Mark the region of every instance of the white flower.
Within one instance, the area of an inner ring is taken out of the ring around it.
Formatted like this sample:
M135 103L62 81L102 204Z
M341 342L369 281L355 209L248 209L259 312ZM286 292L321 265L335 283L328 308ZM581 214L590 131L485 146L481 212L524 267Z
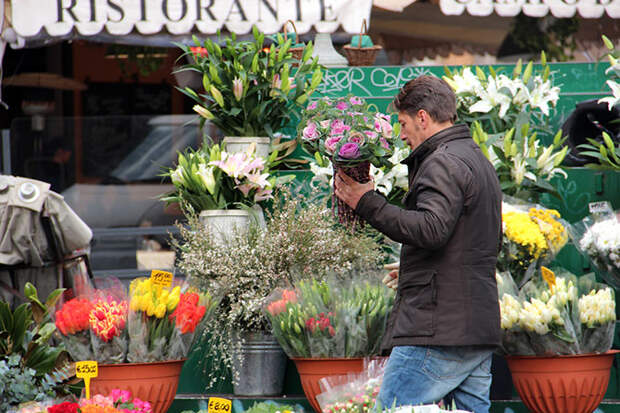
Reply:
M518 325L519 319L519 314L521 310L521 304L511 295L504 293L500 301L501 327L503 329L511 329L514 325Z
M476 93L482 86L477 76L473 74L470 67L466 67L463 71L463 74L455 74L452 79L454 87L456 87L455 92L456 94L471 93Z
M170 175L172 183L177 186L183 186L185 182L183 177L184 169L182 166L178 166Z
M477 94L480 100L469 107L470 113L476 112L487 113L499 106L499 118L503 119L511 105L511 97L498 90L497 82L493 77L489 77L486 87L479 90Z
M583 296L579 299L578 303L580 322L590 328L591 328L610 322L615 321L615 302L610 288L609 287L597 291L591 290L589 294Z
M559 98L559 94L560 90L559 87L552 87L550 80L544 81L539 75L534 80L535 87L529 92L529 103L532 108L539 108L547 117L549 114L549 105L554 106Z
M313 181L317 181L321 183L327 184L331 186L333 182L333 170L331 162L325 167L320 167L316 162L312 161L310 164L310 169L314 176L312 179Z
M613 80L607 80L606 83L612 91L612 96L599 99L597 103L608 103L608 109L611 111L614 106L620 104L620 84Z

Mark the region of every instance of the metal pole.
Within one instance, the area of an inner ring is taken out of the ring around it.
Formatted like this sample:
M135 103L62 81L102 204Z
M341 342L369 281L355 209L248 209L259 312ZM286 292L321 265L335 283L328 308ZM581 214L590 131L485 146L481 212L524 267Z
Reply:
M11 169L10 133L10 129L4 129L1 131L2 141L2 173L5 175L11 175L12 167Z

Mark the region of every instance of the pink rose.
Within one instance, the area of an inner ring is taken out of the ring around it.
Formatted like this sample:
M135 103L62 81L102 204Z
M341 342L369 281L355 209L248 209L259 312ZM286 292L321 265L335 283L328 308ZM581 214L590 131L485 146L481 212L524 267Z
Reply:
M342 138L342 136L332 136L325 141L325 148L328 153L333 154L338 143Z
M348 106L345 102L341 101L337 103L336 108L340 110L345 110L349 107Z
M308 105L307 109L310 110L316 109L317 106L317 102L315 101L313 102L312 102Z
M349 142L342 145L342 146L339 151L338 155L342 158L347 159L355 159L359 157L360 156L359 147L356 143Z
M359 97L355 97L355 96L349 99L350 104L353 105L359 105L363 103L363 102Z
M319 136L316 125L314 122L310 122L303 130L303 138L307 140L314 140L318 138Z

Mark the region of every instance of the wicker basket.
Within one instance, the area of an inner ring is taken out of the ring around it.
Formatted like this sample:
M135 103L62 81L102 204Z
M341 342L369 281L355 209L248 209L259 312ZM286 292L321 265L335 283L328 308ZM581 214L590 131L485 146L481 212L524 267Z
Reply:
M379 45L376 45L366 48L361 47L362 36L367 34L367 28L366 21L364 18L360 33L358 37L358 47L354 47L350 45L344 45L344 51L350 66L370 66L374 64L378 53L383 47Z
M291 53L294 59L301 61L305 47L290 47L288 51ZM295 35L295 44L299 44L299 38L294 22L291 20L287 20L283 26L284 30L284 36L286 40L287 38L287 27L289 23L292 25Z

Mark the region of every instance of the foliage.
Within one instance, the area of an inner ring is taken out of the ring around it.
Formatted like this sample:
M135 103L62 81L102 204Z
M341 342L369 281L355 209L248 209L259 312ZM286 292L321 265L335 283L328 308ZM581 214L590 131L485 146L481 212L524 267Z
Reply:
M4 411L6 406L34 399L49 394L54 394L62 389L56 386L71 375L65 369L65 359L62 346L56 347L51 343L51 338L56 329L50 317L49 311L54 307L63 289L54 290L43 304L39 299L36 288L30 283L25 283L24 294L29 301L20 305L13 311L7 302L0 302L0 371L3 378L0 388L0 410Z
M572 59L577 45L575 36L579 28L579 20L576 16L571 18L557 18L550 15L542 17L531 17L521 13L513 20L510 34L518 47L523 51L535 54L542 50L545 50L551 60L562 61L568 61Z
M212 234L206 231L195 216L189 216L189 227L180 227L182 243L174 243L180 254L179 269L189 277L191 283L202 290L208 290L221 299L214 318L206 328L200 344L206 344L205 358L214 357L215 362L226 368L231 366L232 335L240 331L267 331L268 323L262 312L262 305L267 296L279 285L290 285L295 275L300 273L309 274L318 279L325 277L329 270L341 272L357 268L366 268L378 265L384 257L377 242L368 236L352 233L334 223L330 213L323 206L311 203L306 204L303 198L283 192L274 199L273 211L267 214L268 220L265 230L253 226L247 234L239 234L226 242L216 242ZM211 386L218 380L217 371L211 368L208 373Z
M161 199L168 204L178 202L182 209L189 212L198 213L203 210L236 208L242 205L250 206L271 197L272 188L277 185L277 178L270 175L264 159L255 155L255 145L250 146L246 152L229 153L217 144L209 146L205 142L199 150L195 151L189 149L184 153L179 153L177 166L166 171L163 175L170 177L175 189L168 193L163 195ZM276 156L275 151L271 156Z
M512 128L520 129L523 124L530 124L541 130L546 132L546 123L545 119L549 114L550 108L555 107L560 91L559 87L553 85L550 68L543 51L541 55L541 65L536 67L531 60L524 68L520 59L511 74L504 74L502 67L495 70L492 66L488 67L488 75L479 67L475 67L473 71L470 67L465 67L452 71L446 67L443 79L447 81L455 92L457 99L457 112L459 119L470 125L475 121L479 122L483 130L494 137L505 133Z
M528 124L524 124L520 129L511 128L503 136L490 138L477 121L472 124L472 138L480 147L485 156L491 161L497 173L502 190L506 194L527 201L537 203L544 192L562 198L548 180L557 175L567 176L565 172L560 166L568 150L567 146L562 147L565 139L562 139L561 130L556 133L552 145L546 146L542 145L537 137L537 132L530 133L530 128Z
M268 52L264 50L264 35L253 26L253 41L237 41L235 34L225 38L223 47L209 38L202 43L194 36L195 47L205 49L206 53L196 53L188 46L179 44L184 56L189 56L193 62L181 67L179 71L194 71L201 74L204 88L203 92L195 91L188 87L179 90L198 104L193 109L202 116L201 123L209 120L229 136L272 136L288 121L291 109L303 104L319 85L323 75L316 58L311 58L313 49L311 42L306 46L301 60L293 59L290 50L292 40L280 41L281 45L271 44ZM291 77L294 63L300 65Z
M302 114L302 118L298 127L298 135L305 149L318 160L320 156L332 159L340 164L354 165L364 161L368 161L377 167L390 165L387 160L392 155L399 128L393 129L389 116L378 112L372 111L370 106L364 99L351 95L341 98L322 98L309 104Z
M587 138L588 144L582 144L577 147L581 149L580 155L588 156L597 159L600 163L591 163L584 165L592 169L605 170L620 171L620 140L617 140L617 144L614 145L614 142L606 132L602 132L603 143L591 138Z
M140 46L116 44L112 44L108 46L106 54L110 55L118 60L120 70L123 76L127 77L132 73L131 69L127 63L135 65L140 76L146 77L159 70L166 59L167 55L167 48L144 46Z

